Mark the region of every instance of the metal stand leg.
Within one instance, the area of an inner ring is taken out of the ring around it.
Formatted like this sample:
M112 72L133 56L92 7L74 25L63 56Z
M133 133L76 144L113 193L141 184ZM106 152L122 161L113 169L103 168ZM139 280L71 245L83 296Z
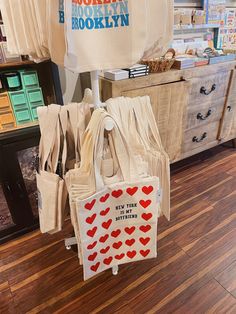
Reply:
M77 245L77 242L75 237L71 237L73 238L69 238L65 239L65 246L67 250L70 250L71 248L71 246L76 245Z
M236 139L233 139L232 142L233 148L236 148Z
M112 269L112 273L114 276L118 275L119 268L117 264L116 266L113 266Z

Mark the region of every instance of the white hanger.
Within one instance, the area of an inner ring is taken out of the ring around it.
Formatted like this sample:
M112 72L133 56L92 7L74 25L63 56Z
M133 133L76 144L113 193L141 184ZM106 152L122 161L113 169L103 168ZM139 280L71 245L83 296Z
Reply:
M101 102L100 98L99 81L99 71L92 71L91 73L90 71L91 79L91 84L93 96L93 104L94 108L99 108L107 106L105 104ZM111 122L113 121L107 121L105 127L107 131L111 131L114 127L114 124Z

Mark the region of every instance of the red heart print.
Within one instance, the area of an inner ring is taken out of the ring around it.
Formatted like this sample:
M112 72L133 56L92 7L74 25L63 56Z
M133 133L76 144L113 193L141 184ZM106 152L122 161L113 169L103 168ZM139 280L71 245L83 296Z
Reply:
M134 226L132 227L127 227L125 228L125 232L130 235L135 231L135 227Z
M130 259L133 259L136 255L136 251L129 251L128 250L127 255Z
M101 217L102 216L105 216L109 213L110 209L111 208L106 208L106 209L100 212Z
M101 236L99 240L101 243L105 243L107 240L109 236L107 233L105 236Z
M120 235L121 231L120 229L116 229L118 230L114 230L111 234L112 237L116 238Z
M105 195L100 198L100 202L105 203L108 199L110 195L108 192L106 195Z
M90 261L94 261L95 260L97 256L97 252L94 252L94 253L89 256L88 257L89 262Z
M143 219L147 221L151 219L153 215L151 214L153 213L143 213L142 216Z
M125 254L123 253L119 255L117 255L116 254L115 259L120 260L124 258L125 256Z
M150 252L149 248L148 250L144 251L145 250L141 250L140 253L143 257L146 257Z
M112 196L115 198L119 198L123 193L123 191L121 190L117 190L112 192Z
M149 195L153 190L154 189L153 186L144 186L142 189L143 193L146 193L144 194Z
M113 259L112 257L107 257L109 258L104 259L104 261L103 261L105 265L110 265Z
M139 228L142 232L147 233L151 228L151 226L149 225L145 225L147 226L142 226Z
M144 201L146 200L142 200L139 202L142 207L146 209L151 203L151 200L148 200Z
M149 243L150 239L149 237L145 238L142 238L142 236L139 240L141 243L142 244L145 246Z
M102 226L104 229L109 229L110 226L112 222L112 219L110 219L106 222L104 222L103 221Z
M87 210L92 210L92 209L94 206L96 202L96 199L95 199L89 203L86 204L85 207Z
M90 250L91 250L97 245L97 241L95 241L95 242L89 245L88 245L87 249Z
M126 190L129 195L132 196L137 192L138 188L139 187L134 187L132 188L127 188L127 190Z
M127 241L125 242L127 246L131 246L135 243L135 239L127 239L129 240L125 240Z
M99 262L94 265L89 268L94 272L96 272L98 269L100 265L100 262Z
M87 231L87 235L90 237L94 237L95 234L97 230L97 227L95 227L92 229Z
M122 242L120 241L116 243L113 243L113 248L118 249L122 246Z
M100 252L101 254L105 254L110 250L110 246L108 246L105 248L100 250Z
M86 221L88 224L93 224L94 221L97 215L95 214L91 215L93 216L87 218Z

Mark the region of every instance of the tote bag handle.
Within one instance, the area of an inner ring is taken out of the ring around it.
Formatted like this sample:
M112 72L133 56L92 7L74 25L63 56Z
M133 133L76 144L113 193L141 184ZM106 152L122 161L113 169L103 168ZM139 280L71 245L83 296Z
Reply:
M41 133L41 137L39 149L40 167L41 170L45 170L46 165L47 163L47 169L51 172L56 173L57 166L60 152L60 132L59 119L59 115L61 108L61 106L53 104L47 107L38 107L37 110L39 121ZM57 148L54 150L54 146Z
M118 162L123 181L129 181L133 180L137 178L137 168L134 159L131 155L129 150L128 145L117 124L113 118L102 109L95 110L100 114L101 122L95 141L94 152L94 166L96 186L99 191L104 187L104 181L101 174L101 168L103 152L104 142L104 138L105 126L108 122L112 122L114 126L110 134L113 140L115 152L115 156L112 158L117 158L117 162Z

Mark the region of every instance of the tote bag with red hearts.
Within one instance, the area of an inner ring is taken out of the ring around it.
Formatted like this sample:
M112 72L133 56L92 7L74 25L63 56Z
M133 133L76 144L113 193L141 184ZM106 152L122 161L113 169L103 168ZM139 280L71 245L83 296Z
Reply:
M84 267L84 280L88 279L101 272L116 265L156 257L157 253L156 246L156 241L159 199L158 200L159 188L159 179L156 177L149 177L141 178L135 170L135 163L130 152L127 144L118 126L112 118L106 113L96 109L95 116L101 115L97 134L93 135L93 131L89 124L88 128L92 132L87 132L88 140L84 139L84 145L88 145L89 138L96 137L96 139L91 141L95 148L87 150L93 151L95 184L97 193L93 193L90 197L83 198L77 197L76 208L79 236L76 236L79 240L81 253L82 263ZM110 135L112 137L113 149L112 157L119 166L119 175L115 175L113 179L104 177L101 171L105 124L107 120L112 120L114 127ZM82 171L85 156L82 155L81 166ZM93 116L90 125L94 123Z

